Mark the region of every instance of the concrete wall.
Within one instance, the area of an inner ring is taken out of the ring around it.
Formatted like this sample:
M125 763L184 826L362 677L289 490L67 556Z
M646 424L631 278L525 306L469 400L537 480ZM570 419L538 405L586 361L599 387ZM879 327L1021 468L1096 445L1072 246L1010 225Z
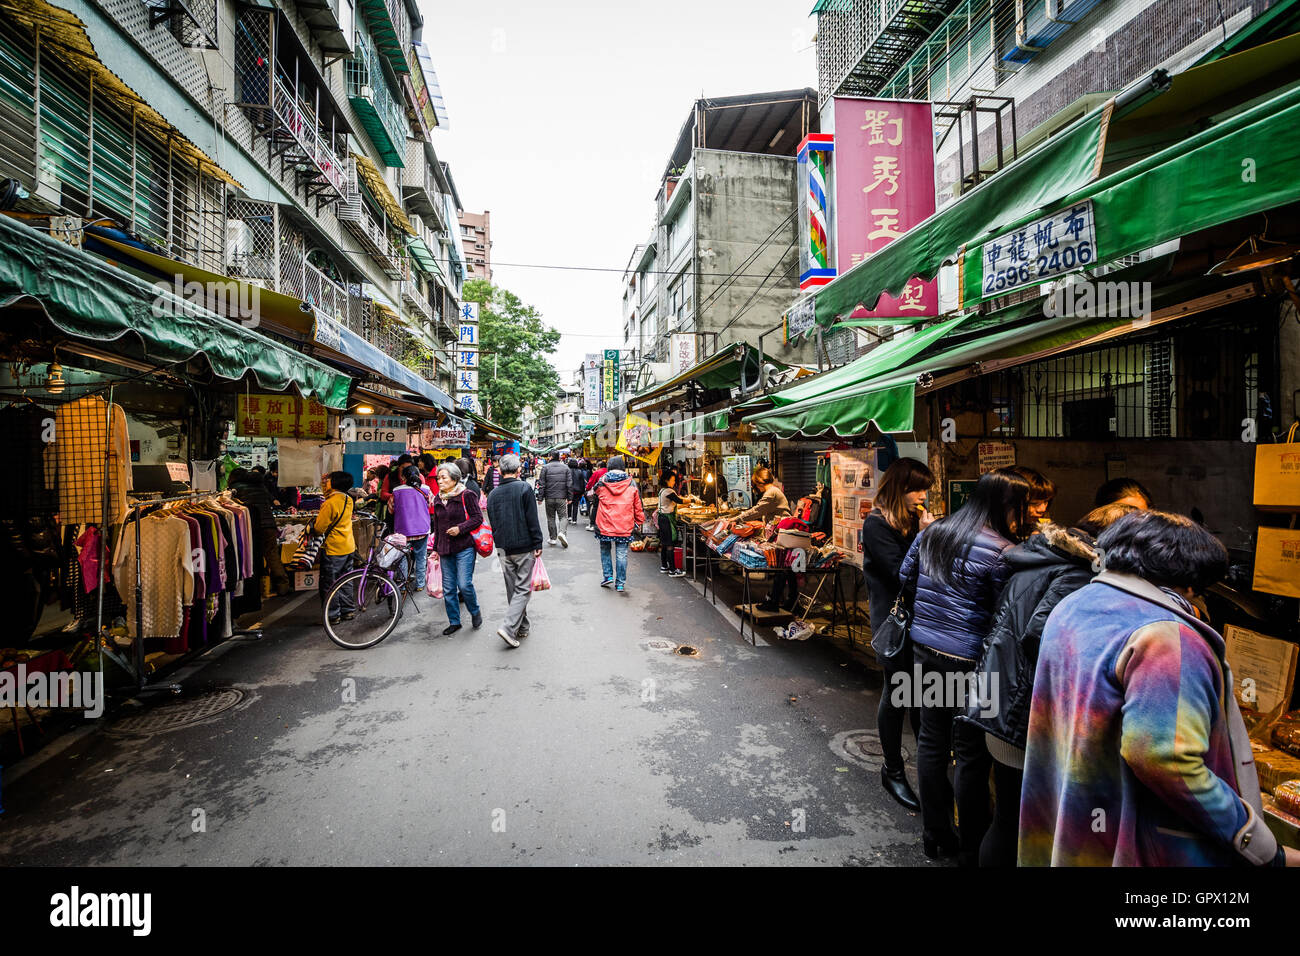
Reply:
M778 325L784 312L798 296L796 159L788 157L698 149L694 150L697 283L696 288L696 329L703 332L719 332L718 347L742 341L757 345L758 336ZM816 362L812 347L806 344L795 350L783 347L779 330L764 337L764 352L786 362ZM744 274L729 283L726 277L737 270ZM746 264L746 259L758 249L756 259Z
M1241 441L1131 440L1095 442L1043 439L1013 439L1017 463L1035 468L1058 484L1058 495L1050 512L1055 520L1071 524L1091 510L1097 488L1110 477L1124 475L1138 480L1152 493L1156 508L1189 515L1194 507L1202 513L1206 526L1230 548L1252 549L1260 517L1252 505L1255 446ZM947 481L979 478L977 444L982 440L1009 440L991 437L987 439L961 437L954 442L931 445L942 449L945 490ZM1123 462L1113 462L1108 476L1107 456L1121 457Z

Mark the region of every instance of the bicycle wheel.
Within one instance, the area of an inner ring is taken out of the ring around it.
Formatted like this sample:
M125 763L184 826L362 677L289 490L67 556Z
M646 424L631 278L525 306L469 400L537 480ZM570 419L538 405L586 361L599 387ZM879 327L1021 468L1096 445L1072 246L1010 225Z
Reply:
M393 631L401 615L402 597L401 590L373 566L354 570L340 576L327 593L325 605L325 629L331 640L344 649L365 649L377 645ZM344 598L349 591L355 606L351 619L345 619Z

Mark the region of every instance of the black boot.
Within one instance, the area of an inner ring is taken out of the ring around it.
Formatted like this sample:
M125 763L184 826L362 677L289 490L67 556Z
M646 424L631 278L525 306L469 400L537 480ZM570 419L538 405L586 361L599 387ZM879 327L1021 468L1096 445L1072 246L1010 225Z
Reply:
M884 789L902 806L912 812L919 812L920 808L919 799L911 787L902 768L893 771L887 766L882 766L881 773L881 779Z

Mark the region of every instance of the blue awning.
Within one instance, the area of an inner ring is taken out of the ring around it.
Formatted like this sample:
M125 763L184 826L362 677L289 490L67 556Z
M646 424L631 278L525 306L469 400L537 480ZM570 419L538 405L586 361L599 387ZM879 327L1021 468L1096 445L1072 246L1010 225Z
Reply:
M427 400L435 407L448 411L454 408L450 396L336 320L315 309L313 336L314 341L330 349L397 387Z

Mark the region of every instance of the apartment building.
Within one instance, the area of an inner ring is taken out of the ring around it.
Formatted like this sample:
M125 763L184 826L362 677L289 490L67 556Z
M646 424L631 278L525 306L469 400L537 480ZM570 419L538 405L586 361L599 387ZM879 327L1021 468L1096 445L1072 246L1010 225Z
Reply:
M416 0L267 0L254 4L215 0L193 4L147 4L132 0L15 0L0 11L0 177L18 181L27 194L16 209L69 217L71 235L83 224L119 229L135 252L131 265L180 272L190 268L237 278L301 301L303 315L267 313L259 329L359 373L384 393L437 395L417 383L448 391L452 364L445 344L452 338L466 266L456 222L460 211L447 168L436 156L433 131L447 124L434 67L421 41L423 19Z
M492 281L491 254L490 209L481 214L462 212L459 223L462 243L466 259L467 277Z
M805 347L785 348L778 329L782 315L798 292L796 153L801 139L818 129L816 91L806 89L696 100L671 151L657 194L646 239L634 248L624 273L622 307L625 353L641 371L635 388L663 378L673 366L668 352L674 335L690 335L691 354L701 360L737 342L756 344L762 335L765 352L790 362L805 358Z
M824 108L835 95L931 101L935 118L937 203L941 208L1011 162L1016 156L1074 122L1118 91L1158 69L1181 70L1275 4L1269 0L926 0L822 0L816 5L820 102ZM823 112L823 129L831 131L828 110Z
M548 448L554 445L566 446L579 438L579 422L582 411L582 397L581 388L562 384L556 391L556 402L553 409L549 415L537 415L535 419L536 443L539 448Z

